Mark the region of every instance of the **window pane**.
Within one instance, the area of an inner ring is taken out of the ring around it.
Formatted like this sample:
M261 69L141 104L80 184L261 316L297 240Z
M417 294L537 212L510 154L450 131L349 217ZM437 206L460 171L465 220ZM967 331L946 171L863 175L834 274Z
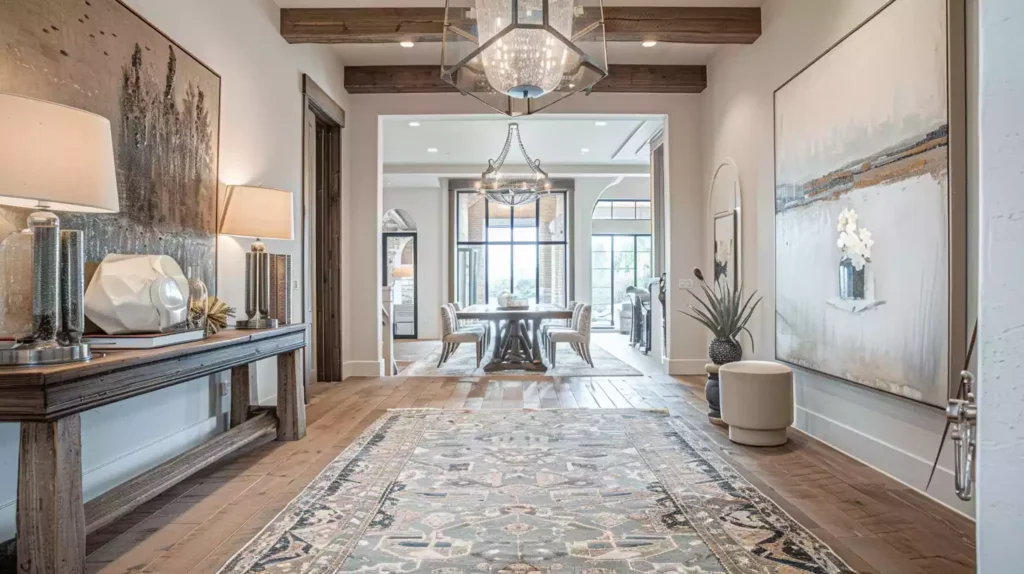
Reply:
M484 246L460 246L457 251L456 266L457 283L455 300L463 306L486 303L485 285L485 272L486 266Z
M627 288L634 285L634 270L631 268L627 269L616 269L614 273L614 295L616 300L615 303L618 303L626 299L626 292Z
M512 254L513 276L514 286L513 293L519 296L524 297L530 301L537 302L537 278L538 266L536 245L514 245Z
M565 193L552 193L541 197L538 203L540 211L540 218L539 241L564 241L566 229L565 204Z
M652 239L648 234L643 236L637 236L636 241L636 248L638 252L650 252Z
M612 306L608 304L603 305L593 304L592 307L592 324L594 325L606 327L613 325L612 318Z
M635 202L631 201L614 201L612 209L612 219L636 219L635 206Z
M592 250L596 252L599 251L606 252L611 250L612 237L607 235L592 235Z
M592 303L596 305L599 304L610 304L612 300L612 291L610 287L593 287L592 292Z
M538 237L537 230L536 214L537 203L533 203L526 205L513 208L513 240L517 242L528 242L535 243Z
M487 253L488 302L496 302L499 295L505 292L511 292L512 288L510 270L511 272L511 245L488 245Z
M650 201L643 201L637 202L636 209L636 219L643 220L647 220L651 219L651 205Z
M567 276L566 249L564 245L539 245L539 252L540 256L539 263L539 277L540 283L539 287L538 302L565 306L567 302Z
M634 237L630 235L626 236L614 236L613 246L614 250L614 267L616 270L623 269L633 270L635 265L634 242ZM616 294L620 293L617 289Z
M612 219L611 207L611 203L606 201L598 201L595 207L593 214L592 219Z
M488 203L484 197L478 193L458 193L458 218L457 222L458 232L458 241L464 241L479 242L484 240L484 228L485 210Z
M611 269L612 255L610 252L605 252L595 251L592 256L592 269L596 270L599 269Z
M612 284L612 274L610 269L600 269L594 268L592 275L592 284L593 288L610 288Z
M637 275L638 285L647 289L647 282L652 276L651 256L650 252L638 252L636 256L637 260Z
M487 223L487 241L511 241L511 208L503 205L491 202L487 202L488 215L489 219Z

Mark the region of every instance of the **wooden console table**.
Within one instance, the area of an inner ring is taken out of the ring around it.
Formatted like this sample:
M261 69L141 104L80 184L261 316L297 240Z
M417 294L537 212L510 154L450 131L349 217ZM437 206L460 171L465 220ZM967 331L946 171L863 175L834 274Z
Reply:
M276 431L277 440L299 440L305 436L305 387L301 353L306 345L306 326L299 324L268 330L226 330L202 341L158 349L97 352L90 362L44 367L0 368L0 422L21 422L17 515L17 537L18 571L29 573L83 573L87 533L111 523L162 491L221 458ZM80 412L228 370L232 370L231 430L83 504ZM278 387L276 416L266 411L250 418L249 365L255 361L277 356Z

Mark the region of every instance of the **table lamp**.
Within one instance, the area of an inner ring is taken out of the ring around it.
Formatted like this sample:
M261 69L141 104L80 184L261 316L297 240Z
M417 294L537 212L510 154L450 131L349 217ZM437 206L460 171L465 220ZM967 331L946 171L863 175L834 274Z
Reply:
M0 205L37 209L27 218L33 244L33 334L16 342L14 347L0 351L0 365L38 365L87 360L91 357L89 346L81 342L84 320L83 298L84 268L82 231L61 231L59 218L52 212L116 213L120 211L110 123L106 118L85 111L35 99L0 93Z
M251 237L256 239L251 245L250 252L246 254L246 311L248 318L237 322L236 329L255 329L276 328L279 320L268 318L270 281L269 256L261 239L293 239L293 201L291 192L262 187L240 186L227 186L225 206L219 233L243 237Z

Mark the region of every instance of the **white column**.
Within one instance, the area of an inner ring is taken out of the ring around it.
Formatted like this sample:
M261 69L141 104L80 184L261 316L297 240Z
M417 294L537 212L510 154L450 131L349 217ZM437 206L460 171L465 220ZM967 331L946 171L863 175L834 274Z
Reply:
M393 321L394 313L392 293L392 288L389 286L381 286L382 314L382 348L383 376L393 376L397 374L394 370L394 354Z
M981 0L979 5L979 163L980 188L979 371L978 375L979 433L976 504L978 572L984 574L1020 573L1024 559L1024 383L1024 259L1020 254L1024 241L1024 68L1020 59L1024 51L1024 3L1020 0Z

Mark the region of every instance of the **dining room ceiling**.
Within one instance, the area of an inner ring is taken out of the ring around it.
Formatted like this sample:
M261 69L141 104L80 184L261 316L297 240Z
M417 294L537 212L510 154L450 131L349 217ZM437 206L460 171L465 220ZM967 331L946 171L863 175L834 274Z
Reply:
M518 118L522 140L531 157L542 160L541 166L645 165L650 162L646 143L661 130L662 118L658 116L587 116L576 118ZM459 165L478 166L482 172L488 160L498 156L505 141L510 121L506 118L415 118L404 117L383 119L383 165ZM508 156L507 164L525 164L518 149L511 149Z

